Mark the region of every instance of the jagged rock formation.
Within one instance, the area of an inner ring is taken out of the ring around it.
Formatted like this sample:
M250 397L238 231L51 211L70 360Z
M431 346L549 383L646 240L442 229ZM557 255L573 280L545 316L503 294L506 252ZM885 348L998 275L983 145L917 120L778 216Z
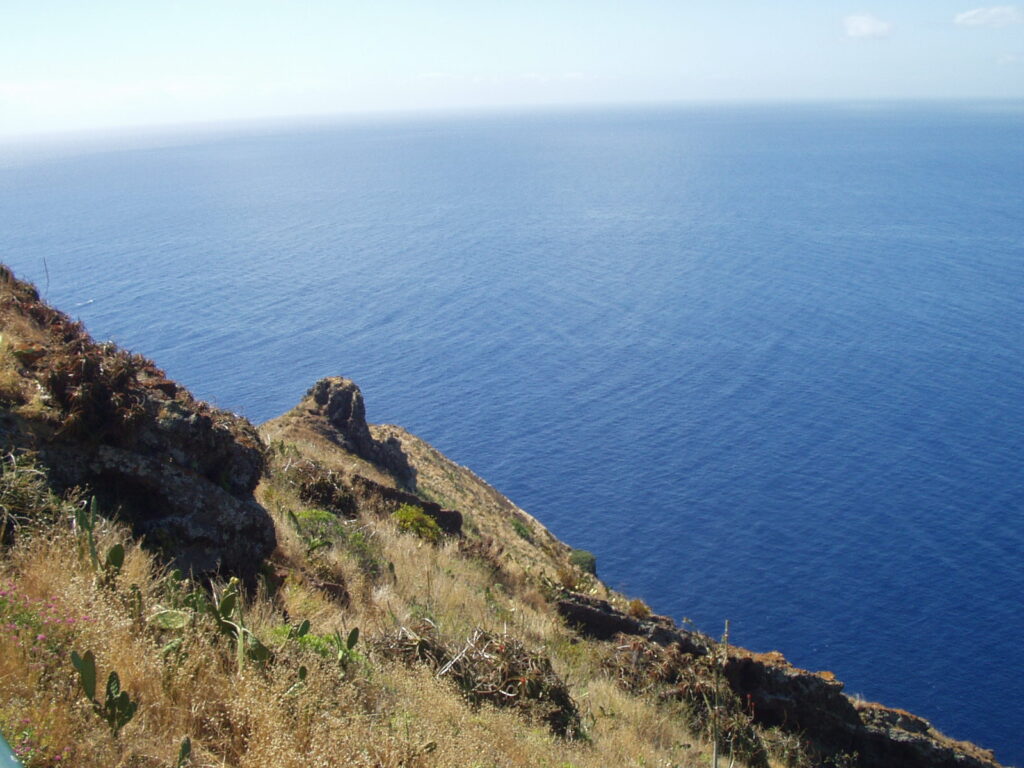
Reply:
M857 764L866 768L992 768L997 765L993 753L969 743L955 741L934 730L926 720L905 712L851 699L842 692L844 685L830 673L806 671L790 665L780 653L756 654L741 648L730 647L721 673L734 694L749 705L754 723L798 734L822 759L837 759L844 755L859 755ZM675 627L670 620L657 616L641 619L616 610L609 602L566 591L556 602L557 609L567 622L585 636L603 639L642 637L658 646L671 648L683 658L706 655L713 644L707 637Z
M393 440L378 441L373 438L366 420L363 396L358 386L351 380L341 377L327 377L317 381L294 410L307 415L307 423L310 428L346 450L392 474L401 485L407 488L415 488L415 474L401 450Z
M732 647L721 673L732 692L752 709L752 722L767 728L776 727L798 736L824 763L857 754L856 764L865 768L992 768L997 765L991 752L947 738L919 717L877 705L855 701L843 693L843 685L829 673L813 673L791 666L780 653L758 654ZM308 439L312 435L326 440L379 470L403 488L390 487L383 479L369 480L367 471L346 471L344 486L357 497L360 508L388 512L401 503L416 503L441 522L453 514L461 527L463 516L409 492L429 490L445 498L456 497L468 505L463 512L501 544L522 546L519 535L504 533L494 520L501 518L513 531L512 518L535 526L528 548L550 550L546 563L566 560L569 550L562 542L547 543L548 531L472 473L453 463L414 436L394 426L367 426L363 398L357 386L346 378L318 380L296 408L261 428L279 439ZM661 648L671 648L677 659L697 658L707 655L711 639L677 627L670 618L658 616L639 618L614 607L609 600L565 590L555 600L556 611L583 636L617 642L632 636ZM670 687L663 695L677 696Z
M405 504L416 505L437 521L442 530L455 536L461 533L463 519L461 513L412 493L416 486L416 473L396 439L375 440L365 418L365 407L361 391L355 383L343 377L329 377L316 381L295 408L263 426L264 432L277 438L303 439L318 438L344 450L363 461L348 467L336 467L332 471L337 475L331 482L351 495L361 509L387 514Z
M5 373L0 400L0 442L6 450L33 450L50 469L50 481L59 489L82 487L97 497L102 512L124 521L151 547L163 551L176 566L199 575L220 572L250 576L275 545L273 523L251 496L263 469L262 445L254 428L244 419L197 401L148 360L108 344L96 344L80 325L41 301L34 288L0 271L0 313L8 355L4 359Z
M652 658L641 694L654 701L691 704L706 694L700 675L713 668L741 708L742 725L757 738L776 728L787 733L817 765L857 765L866 768L997 768L991 752L943 737L925 720L905 712L851 699L832 675L793 668L779 653L757 654L733 646L725 652L705 636L678 628L671 619L621 609L628 601L572 566L568 547L484 481L399 427L367 425L362 394L352 381L337 377L318 381L295 408L261 428L278 446L267 452L254 429L246 420L196 401L148 360L91 340L80 325L40 301L34 289L0 269L0 449L35 452L57 488L86 487L107 514L117 515L176 565L200 573L224 572L252 576L275 546L273 522L252 496L260 479L273 478L274 492L341 518L389 515L404 504L417 505L459 543L443 550L476 559L500 588L502 604L539 606L546 618L554 610L580 635L605 641L588 646L594 654L625 655L633 673L642 658ZM302 572L301 567L274 575L281 580L302 578L340 606L353 600L343 581ZM461 658L438 641L431 646L434 662ZM522 656L545 677L549 668L546 656L530 652ZM752 765L767 765L764 751L752 753ZM563 685L566 707L571 704L570 687ZM426 648L420 636L409 648ZM495 638L478 634L482 646Z

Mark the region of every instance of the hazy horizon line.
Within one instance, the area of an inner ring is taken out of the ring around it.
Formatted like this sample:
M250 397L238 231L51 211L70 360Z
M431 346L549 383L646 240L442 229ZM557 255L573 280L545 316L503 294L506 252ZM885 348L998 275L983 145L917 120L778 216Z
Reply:
M162 121L95 125L71 128L5 133L0 128L0 146L47 144L57 144L77 140L86 142L115 138L168 138L185 133L232 133L238 130L295 126L325 126L349 123L395 122L437 119L466 119L513 115L525 117L536 114L658 109L771 107L792 108L823 106L889 107L935 105L979 105L998 106L1020 105L1024 110L1024 97L933 97L845 97L739 97L602 101L550 103L501 104L405 108L401 107L341 111L303 112L186 120L175 122Z

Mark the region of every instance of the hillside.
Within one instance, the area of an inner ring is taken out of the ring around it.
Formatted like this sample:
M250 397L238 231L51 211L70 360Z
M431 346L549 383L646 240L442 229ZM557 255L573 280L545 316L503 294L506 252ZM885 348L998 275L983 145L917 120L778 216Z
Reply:
M686 629L609 589L593 573L592 559L557 540L544 526L473 474L398 426L370 426L358 386L342 377L317 381L293 410L259 427L196 400L147 359L92 340L81 326L39 300L36 290L2 269L0 276L0 435L4 457L0 489L0 625L5 651L0 657L0 730L26 766L640 766L748 765L753 766L998 766L990 752L947 738L910 713L848 698L832 674L795 669L779 654L755 654Z

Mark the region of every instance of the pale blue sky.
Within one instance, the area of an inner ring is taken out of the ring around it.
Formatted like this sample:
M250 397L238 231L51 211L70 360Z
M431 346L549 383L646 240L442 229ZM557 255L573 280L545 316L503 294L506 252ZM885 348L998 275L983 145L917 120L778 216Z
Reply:
M908 0L884 3L837 0L720 1L607 0L356 2L319 0L2 0L0 7L0 136L91 128L285 116L602 103L738 100L1024 98L1024 5L981 6L969 0Z

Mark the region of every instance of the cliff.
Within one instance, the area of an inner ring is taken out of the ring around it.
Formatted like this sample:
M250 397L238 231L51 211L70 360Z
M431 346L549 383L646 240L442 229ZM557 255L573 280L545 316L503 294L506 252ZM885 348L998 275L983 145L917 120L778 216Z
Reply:
M661 687L659 697L691 700L708 692L699 690L703 683L685 680L707 657L719 654L723 681L734 698L745 703L747 720L752 728L777 729L796 735L820 759L836 761L841 758L863 766L995 766L993 754L968 743L957 742L934 730L926 720L905 712L844 696L842 683L829 672L813 673L791 666L780 653L756 654L741 648L717 646L710 638L678 627L668 618L649 615L645 607L637 607L599 582L585 583L588 595L574 590L580 584L564 578L571 549L554 538L544 527L464 467L455 464L427 444L397 426L367 426L361 394L353 382L338 378L318 381L295 409L263 426L262 431L269 439L314 444L320 439L339 447L352 463L346 470L358 478L359 461L382 482L444 501L460 509L475 534L511 544L523 536L509 536L509 520L518 520L530 526L529 544L505 551L505 569L514 564L553 586L552 602L558 613L580 636L617 643L612 667L628 689ZM595 598L593 592L602 592L605 599Z
M779 654L756 654L678 626L603 584L588 568L587 558L555 538L543 525L472 473L399 427L369 425L359 387L343 377L316 381L294 409L256 429L245 420L197 401L144 358L92 340L80 325L40 301L35 289L1 269L0 282L0 440L5 456L0 484L0 627L7 652L0 661L0 728L26 766L594 765L702 765L726 759L753 766L998 766L991 752L942 736L919 716L848 698L834 675L796 669ZM124 700L89 691L82 659L88 649L104 675L116 670Z
M262 446L254 429L243 419L198 402L147 359L106 344L95 344L81 326L42 302L34 288L16 280L0 266L0 319L3 329L3 367L0 385L0 440L6 446L35 453L49 469L48 478L58 491L87 486L106 509L119 509L120 519L130 525L134 534L163 549L178 567L199 572L231 571L252 577L255 565L274 549L273 522L251 496L263 469Z

